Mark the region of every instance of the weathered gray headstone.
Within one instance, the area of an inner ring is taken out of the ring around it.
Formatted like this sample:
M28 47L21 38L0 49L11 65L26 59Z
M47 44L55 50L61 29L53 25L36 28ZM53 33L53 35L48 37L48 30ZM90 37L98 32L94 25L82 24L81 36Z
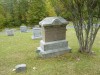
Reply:
M42 38L41 32L41 28L35 28L37 27L33 28L33 34L32 39L37 39Z
M20 26L20 31L23 32L27 32L27 26Z
M18 64L20 65L16 65L15 68L16 73L26 71L26 64Z
M64 54L64 53L72 51L71 50L70 46L69 48L68 45L68 41L66 41L66 26L68 23L66 20L61 17L48 17L46 18L40 22L38 23L41 25L42 29L42 40L40 42L40 47L38 47L36 52L40 55L38 56L45 57L43 58L48 57L52 57Z
M9 36L14 36L14 30L12 29L6 29L6 34Z

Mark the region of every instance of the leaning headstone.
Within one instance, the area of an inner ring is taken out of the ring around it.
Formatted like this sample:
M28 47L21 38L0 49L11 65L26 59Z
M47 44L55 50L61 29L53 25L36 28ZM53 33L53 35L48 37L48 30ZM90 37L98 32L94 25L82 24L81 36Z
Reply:
M27 32L27 26L20 26L20 31L23 32Z
M14 36L14 30L12 29L6 29L6 34L9 36Z
M32 39L38 39L42 38L41 32L41 28L35 28L37 27L33 28L33 34Z
M53 57L64 54L65 53L72 51L71 50L70 46L69 48L68 45L68 41L66 41L66 26L68 23L66 20L61 17L48 17L46 18L40 22L38 23L41 25L42 29L42 40L40 42L40 47L38 47L36 52L38 53L40 57L46 58L49 57Z
M20 65L16 65L15 68L16 73L26 71L26 64L18 64Z

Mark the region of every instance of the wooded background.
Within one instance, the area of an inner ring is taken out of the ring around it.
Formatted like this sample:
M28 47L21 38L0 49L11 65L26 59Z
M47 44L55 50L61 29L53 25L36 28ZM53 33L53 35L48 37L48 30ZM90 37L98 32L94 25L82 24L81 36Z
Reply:
M30 26L32 26L38 24L38 22L42 20L43 18L51 16L61 16L70 20L70 13L66 10L65 10L64 6L61 2L60 0L0 0L0 29L6 27L14 27L19 26L23 24Z
M0 0L0 29L7 27L17 27L21 25L33 26L38 24L43 18L51 16L62 16L64 18L73 22L74 27L76 34L77 40L78 38L79 47L79 51L81 52L92 53L92 47L95 40L97 34L100 28L100 0Z

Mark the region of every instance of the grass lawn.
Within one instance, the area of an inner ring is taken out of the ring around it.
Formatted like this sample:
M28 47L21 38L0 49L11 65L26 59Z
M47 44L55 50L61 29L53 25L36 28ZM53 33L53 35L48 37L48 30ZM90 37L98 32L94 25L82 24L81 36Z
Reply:
M36 49L39 45L39 41L41 40L31 40L32 32L24 33L20 33L19 31L15 32L15 36L6 36L5 33L1 33L0 31L0 75L100 75L100 30L99 32L96 39L94 44L93 49L96 54L97 55L93 55L81 54L77 52L78 50L78 45L74 30L75 29L68 29L67 33L66 34L68 42L69 40L69 45L72 49L72 53L68 53L64 55L58 57L45 59L37 57L38 56L35 52ZM20 64L24 63L27 65L27 72L23 73L16 73L11 70L18 64ZM31 69L34 67L36 67L36 70Z

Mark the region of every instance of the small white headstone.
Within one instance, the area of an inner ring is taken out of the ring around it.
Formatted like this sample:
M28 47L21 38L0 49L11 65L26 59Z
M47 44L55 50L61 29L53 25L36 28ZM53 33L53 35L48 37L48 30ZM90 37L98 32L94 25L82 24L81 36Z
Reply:
M32 39L37 39L42 38L41 32L41 28L33 28L33 34Z
M12 29L6 29L6 34L9 36L14 36L14 30Z
M20 26L20 31L23 32L27 32L27 26Z

